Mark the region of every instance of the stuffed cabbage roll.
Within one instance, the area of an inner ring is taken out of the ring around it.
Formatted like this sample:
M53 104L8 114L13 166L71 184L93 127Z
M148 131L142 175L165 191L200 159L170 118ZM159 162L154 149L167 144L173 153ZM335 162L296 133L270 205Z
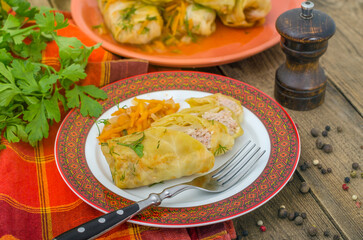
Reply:
M110 30L115 40L122 43L139 44L145 44L150 42L157 37L161 36L163 27L163 20L156 6L145 4L141 2L125 0L110 1L105 3L101 1L99 3L106 25Z
M209 150L216 156L222 154L232 148L234 144L234 138L228 134L228 129L222 124L218 122L209 121L194 115L188 114L173 113L175 114L168 115L158 120L151 124L152 127L167 127L167 128L183 132L198 140L200 142Z
M213 9L217 11L219 13L225 14L230 13L235 5L236 0L194 0L194 2L202 5Z
M216 29L216 25L215 21L216 17L216 13L213 9L207 8L198 4L191 4L186 1L182 0L183 1L175 1L171 3L166 5L164 13L164 18L166 22L166 26L171 35L176 36L190 36L193 34L205 36L211 35Z
M207 97L197 98L192 98L186 99L186 102L192 107L204 105L208 104L217 105L225 107L229 109L236 115L239 122L241 123L243 120L243 108L240 102L235 99L234 98L220 93L216 93L216 94L205 96Z
M218 13L218 14L224 25L232 27L250 27L263 24L265 20L265 17L271 9L271 4L270 0L237 0L232 12L226 13Z
M107 143L102 145L102 150L109 164L114 183L120 188L134 188L160 182L166 180L178 178L198 173L203 173L208 171L214 166L214 157L212 153L207 150L205 146L195 139L185 133L162 127L155 127L144 130L144 132L140 132L121 137L108 140Z
M216 29L216 25L215 21L216 17L216 13L213 9L207 8L197 4L192 4L187 7L186 11L185 22L187 23L185 27L188 28L187 30L194 34L205 36L208 36L212 34Z
M197 115L195 116L201 117L207 120L220 122L222 124L227 127L228 131L228 135L229 134L235 138L239 137L243 134L243 130L236 115L228 108L225 107L212 104L207 104L199 106L184 109L180 111L179 112L179 113Z

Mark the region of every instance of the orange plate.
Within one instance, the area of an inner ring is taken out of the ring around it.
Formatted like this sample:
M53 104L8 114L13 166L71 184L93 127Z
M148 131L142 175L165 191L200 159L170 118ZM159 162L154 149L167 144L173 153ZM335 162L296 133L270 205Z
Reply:
M271 47L279 42L280 37L275 28L275 22L278 16L290 9L300 7L302 0L271 0L272 4L272 9L266 18L266 23L262 26L250 28L229 28L217 21L217 31L210 36L199 40L195 43L188 44L179 48L181 53L170 52L160 53L150 53L144 52L136 46L118 43L113 38L111 34L100 34L91 27L102 23L103 19L98 7L97 0L72 0L71 5L72 16L78 26L91 38L97 42L103 42L102 46L109 51L121 56L132 58L144 59L156 65L175 67L203 67L220 65L229 63L243 59L263 51Z

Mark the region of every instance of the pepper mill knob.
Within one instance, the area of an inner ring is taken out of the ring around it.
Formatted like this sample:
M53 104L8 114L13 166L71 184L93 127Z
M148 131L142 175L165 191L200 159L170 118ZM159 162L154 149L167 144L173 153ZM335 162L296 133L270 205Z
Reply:
M306 1L301 4L301 9L298 8L290 10L280 15L276 21L276 28L281 37L280 45L286 56L286 62L277 69L275 79L275 98L279 103L288 108L295 110L311 110L321 105L324 101L327 79L324 72L319 63L319 58L326 52L328 44L328 39L334 35L335 31L335 24L332 18L324 13L314 9L314 4L310 1Z

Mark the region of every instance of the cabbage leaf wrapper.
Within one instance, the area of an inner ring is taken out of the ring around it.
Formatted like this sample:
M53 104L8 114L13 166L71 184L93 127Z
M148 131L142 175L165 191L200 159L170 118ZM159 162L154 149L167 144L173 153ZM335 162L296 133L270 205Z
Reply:
M157 7L157 6L146 4L140 1L120 0L99 0L99 5L106 25L111 32L115 40L122 43L137 44L146 44L152 41L152 40L161 36L163 29L163 19Z
M148 185L164 181L194 174L208 172L214 165L215 158L212 153L201 143L187 134L182 132L162 127L152 127L144 131L117 138L108 140L106 144L102 144L101 149L108 162L114 183L120 188L134 188ZM142 157L139 156L135 150L128 146L140 140L139 144L142 144Z
M218 15L224 25L231 27L251 27L261 25L265 22L265 18L271 9L271 0L236 0L236 3L234 7L231 12L225 13L218 12Z
M213 104L206 104L198 106L189 108L182 109L184 110L179 111L179 113L184 114L189 114L198 116L207 120L220 122L222 124L227 127L228 131L228 135L229 134L235 138L239 137L239 136L243 135L243 130L237 117L229 108Z
M193 0L193 2L203 5L203 6L211 8L215 10L219 13L221 13L226 14L231 12L235 5L236 0Z
M193 34L204 36L208 36L212 34L216 29L216 25L215 21L216 17L216 13L213 9L209 8L203 6L198 4L190 3L184 0L174 1L170 3L166 4L165 10L163 11L163 15L165 22L165 27L169 35L185 39L182 41L187 41L188 38L193 38Z
M226 151L231 149L234 144L234 138L228 134L228 129L222 124L216 121L210 121L199 117L194 115L188 114L174 113L157 120L150 125L153 127L164 127L175 130L183 132L191 136L196 139L204 145L210 151L216 156L222 154Z
M239 122L242 123L244 115L243 114L243 108L240 102L232 97L220 93L216 93L216 94L205 96L207 97L197 98L189 98L185 100L188 104L192 107L200 106L208 104L216 105L225 107L231 110L236 116Z

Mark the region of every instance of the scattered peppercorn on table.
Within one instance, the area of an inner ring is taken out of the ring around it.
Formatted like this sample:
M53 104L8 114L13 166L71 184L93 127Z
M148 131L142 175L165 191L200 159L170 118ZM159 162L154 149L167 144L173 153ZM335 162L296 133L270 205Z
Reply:
M363 201L363 163L362 159L363 145L363 122L362 118L363 102L362 94L363 90L362 74L363 70L363 45L360 34L361 24L360 20L363 7L357 0L348 0L343 2L339 0L314 1L315 9L322 10L333 18L336 24L337 30L333 38L329 39L329 48L320 61L328 78L325 103L316 109L309 111L295 111L286 109L296 124L299 132L301 143L301 154L299 164L295 173L289 183L272 199L257 209L233 220L237 239L292 239L296 240L311 239L349 239L354 240L363 239L363 211L361 205ZM193 69L198 71L219 74L242 81L259 89L269 95L273 97L275 73L276 69L285 61L284 56L279 45L275 45L264 52L240 61L224 65L213 67ZM35 6L46 6L67 11L70 5L69 0L29 0ZM24 211L40 211L46 222L46 216L50 210L46 205L46 200L39 199L44 209L34 209L23 206ZM11 218L6 222L1 223L0 229L4 228L12 222ZM166 69L158 66L151 66L154 71ZM0 192L0 202L6 200ZM31 224L27 226L18 226L25 229L31 228ZM48 234L43 234L44 239L49 239ZM44 223L42 231L48 231ZM61 219L52 219L52 221L61 221ZM0 230L0 239L3 237Z

